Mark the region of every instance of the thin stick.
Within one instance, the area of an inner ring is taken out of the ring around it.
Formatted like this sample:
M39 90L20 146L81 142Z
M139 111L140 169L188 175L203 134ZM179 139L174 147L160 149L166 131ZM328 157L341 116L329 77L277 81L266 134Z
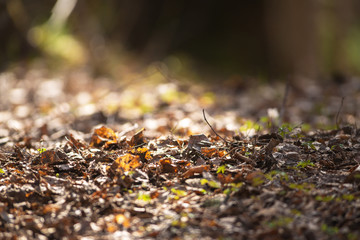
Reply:
M345 97L342 97L340 106L336 115L336 120L335 118L337 129L339 129L339 118L338 120L340 113L340 112L343 106L343 104Z
M203 109L203 116L205 121L211 129L216 135L217 136L221 139L227 144L228 144L228 141L227 141L216 132L207 120L205 114L205 109Z

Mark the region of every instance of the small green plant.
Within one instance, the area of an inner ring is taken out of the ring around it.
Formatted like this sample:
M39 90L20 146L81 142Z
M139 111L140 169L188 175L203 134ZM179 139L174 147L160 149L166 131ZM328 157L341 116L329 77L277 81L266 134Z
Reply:
M4 170L0 168L0 174L5 174L5 171Z
M334 196L324 195L319 195L315 197L315 200L323 202L329 202L333 200L334 200L335 197Z
M301 211L300 211L296 209L291 209L291 212L293 215L300 216L302 215Z
M200 181L201 185L204 185L209 182L208 181L207 179L201 179Z
M208 184L207 185L212 188L217 188L215 189L220 188L221 188L221 187L220 183L213 180L210 180L210 181L206 179L201 179L200 182L202 185Z
M181 222L181 218L180 220L173 220L171 224L173 227L177 227L184 228L187 226L186 222L182 221Z
M270 172L266 174L265 173L265 178L266 178L271 181L272 181L278 176L280 179L280 181L288 181L289 178L286 172L275 170L274 170Z
M186 191L173 188L171 190L172 194L173 192L176 196L175 195L174 199L178 200L179 198L187 195L187 192Z
M137 195L137 199L140 200L144 201L145 202L149 202L151 201L151 197L150 194L145 193L141 192Z
M267 116L263 116L261 117L260 118L260 122L264 124L268 125L269 129L271 127L271 123L272 123L271 119Z
M285 123L281 125L278 130L279 135L284 138L292 132L293 128L290 124L286 123Z
M352 194L343 194L342 197L342 199L349 201L351 201L355 200L355 196Z
M286 226L291 223L293 222L293 218L287 217L281 216L283 217L280 217L267 223L270 228L276 228Z
M136 172L132 171L127 171L123 173L125 174L123 175L130 176L131 176Z
M42 148L44 147L37 149L37 151L41 154L46 151L46 148Z
M311 150L316 150L316 148L313 143L313 141L310 141L306 142L302 142L302 145L305 147L313 149Z
M332 145L330 149L333 151L340 148L340 150L345 148L346 147L342 144L338 144L340 145Z
M299 184L293 183L289 184L289 188L297 190L302 190L300 191L308 192L314 188L314 184L306 183L307 182Z
M259 176L258 177L254 177L252 180L252 186L256 187L261 185L265 182L263 177Z
M250 120L247 120L240 128L239 130L242 132L248 132L252 130L256 131L260 131L262 128L262 126L257 123Z
M228 195L233 192L235 192L239 190L243 184L244 183L240 182L238 183L232 183L228 184L228 188L227 188L222 192L227 195Z
M356 240L360 238L360 236L359 236L356 234L352 233L348 233L347 235L347 239L350 240Z
M221 173L224 174L226 169L226 165L222 165L218 167L217 172L217 173Z
M207 194L207 191L204 189L200 189L199 191L203 194L205 194L203 195Z
M60 177L59 173L56 173L56 177L59 178Z
M297 167L300 168L305 168L310 166L312 167L316 167L314 166L316 165L309 160L305 160L307 161L302 161L297 164Z
M321 226L321 230L327 234L329 235L333 235L338 233L339 231L340 230L336 227L329 226L326 224L322 224Z

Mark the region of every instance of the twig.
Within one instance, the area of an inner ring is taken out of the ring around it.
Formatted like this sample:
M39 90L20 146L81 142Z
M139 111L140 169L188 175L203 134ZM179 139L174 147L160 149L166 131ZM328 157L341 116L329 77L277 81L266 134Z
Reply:
M217 136L227 144L228 144L228 141L227 141L217 133L207 120L205 114L205 109L203 109L203 116L205 121L211 129L216 135Z
M339 117L341 110L343 106L343 104L345 97L342 97L340 106L336 115L336 120L335 118L337 129L339 129L339 124L340 126L339 121Z
M280 110L279 122L279 126L281 126L284 119L285 112L286 108L286 104L287 100L290 87L289 81L287 81L284 94L282 104Z

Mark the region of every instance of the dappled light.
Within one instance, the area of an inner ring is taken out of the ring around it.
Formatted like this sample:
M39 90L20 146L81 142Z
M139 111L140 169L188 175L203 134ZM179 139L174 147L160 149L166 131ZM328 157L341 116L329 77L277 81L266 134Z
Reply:
M0 3L0 168L0 239L350 239L360 239L360 149L359 110L360 99L359 4L355 1L241 1L230 3L201 0L192 2L176 1L79 1L75 0L35 1L13 0Z

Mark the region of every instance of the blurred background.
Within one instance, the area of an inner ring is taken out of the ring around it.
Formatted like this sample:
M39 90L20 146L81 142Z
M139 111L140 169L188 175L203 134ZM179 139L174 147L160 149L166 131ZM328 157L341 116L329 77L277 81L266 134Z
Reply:
M69 128L88 132L97 124L120 124L117 129L122 130L135 121L154 133L179 133L186 135L192 132L200 133L208 128L203 119L202 109L207 109L215 128L236 131L245 126L244 131L258 129L259 123L266 128L284 123L292 123L305 127L304 123L323 129L334 129L346 124L356 125L359 121L360 89L360 0L240 0L234 1L196 0L151 0L109 0L105 1L89 0L0 0L0 135L7 136L6 129L42 129L46 124L51 134L63 130L66 123ZM5 133L1 133L2 122L4 126Z
M235 81L242 76L254 76L258 79L286 79L290 76L303 76L313 79L333 79L341 82L346 76L360 74L360 2L356 0L295 0L291 1L285 0L228 1L200 0L196 1L136 0L129 1L119 0L98 1L94 0L40 0L36 1L22 0L0 0L0 69L4 70L16 65L26 67L38 64L44 64L50 68L83 68L97 76L108 76L119 80L124 73L135 72L155 63L165 67L173 74L198 74L207 80L224 80Z

